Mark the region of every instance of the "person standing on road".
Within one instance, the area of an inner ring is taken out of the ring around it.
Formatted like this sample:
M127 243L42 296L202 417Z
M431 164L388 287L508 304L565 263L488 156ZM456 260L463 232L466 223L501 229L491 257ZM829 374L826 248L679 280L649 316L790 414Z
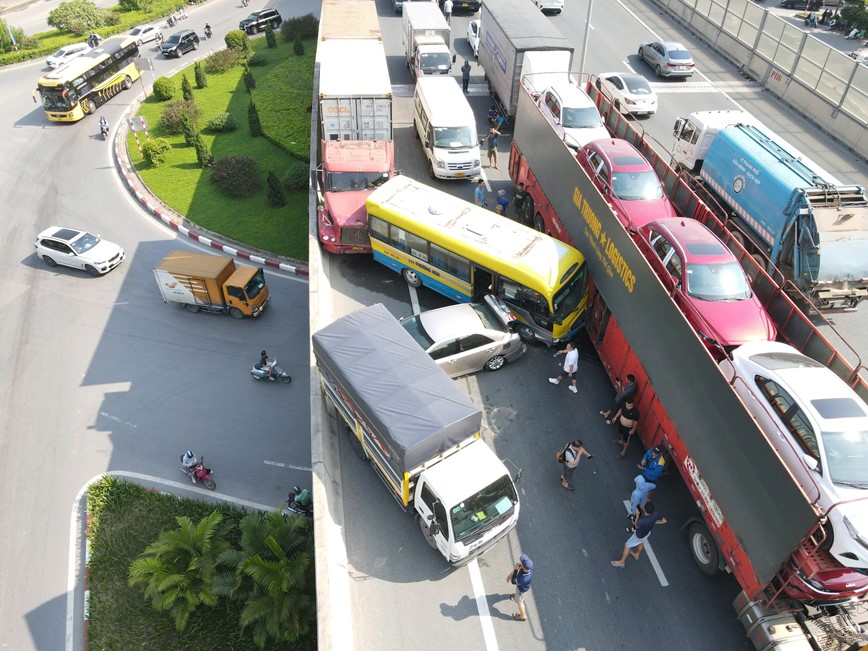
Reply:
M639 412L635 405L633 397L627 399L623 407L619 408L612 420L607 422L616 422L620 435L620 440L614 441L622 446L619 454L619 458L624 458L631 439L636 432L638 425Z
M501 134L493 125L485 139L485 142L487 149L489 164L489 168L499 169L497 162L497 137Z
M631 494L630 499L630 511L627 517L633 519L640 515L648 500L648 494L656 488L656 484L646 481L644 477L640 474L634 478L635 488Z
M584 448L581 440L577 439L570 443L562 450L558 452L557 456L559 461L564 464L563 472L560 477L562 487L568 491L575 491L571 483L571 477L582 456L586 456L589 460L594 457Z
M465 94L469 92L469 86L471 67L468 60L466 58L462 67L461 66L462 79L462 83L463 91Z
M500 189L497 194L496 202L499 209L499 213L503 215L503 216L507 216L510 201L506 196L506 190Z
M557 352L554 356L561 355L565 355L565 359L563 367L563 371L571 379L571 383L569 390L577 395L577 368L579 356L576 347L570 342L568 342L565 349ZM550 384L558 385L563 378L563 372L555 378L549 378Z
M523 182L520 182L515 189L513 199L514 212L516 219L519 223L526 224L527 219L525 213L525 204L527 196L527 193Z
M663 472L666 463L665 459L662 455L662 448L658 446L647 451L640 462L637 466L642 472L642 474L646 481L655 482L659 479Z
M632 397L635 393L636 389L636 377L632 374L626 374L627 381L625 385L619 376L615 378L615 383L617 390L613 403L606 411L600 411L600 414L606 419L607 424L611 424L614 419L612 415L618 411L625 403L627 399Z
M635 519L635 529L632 535L625 544L621 558L617 561L610 561L612 567L623 568L628 554L638 561L646 542L653 528L657 524L667 524L666 518L656 513L655 507L653 503L647 502L644 507L642 516Z
M516 563L513 569L507 576L507 582L515 585L516 589L514 594L510 596L510 600L516 601L519 611L511 616L517 621L526 621L527 617L526 608L524 602L525 597L530 588L534 570L534 563L527 554L522 554L518 563Z
M477 206L484 207L486 206L485 193L485 181L481 179L477 183L477 185L474 191L474 202Z
M453 7L453 0L444 0L443 5L443 11L446 22L451 25L451 18Z

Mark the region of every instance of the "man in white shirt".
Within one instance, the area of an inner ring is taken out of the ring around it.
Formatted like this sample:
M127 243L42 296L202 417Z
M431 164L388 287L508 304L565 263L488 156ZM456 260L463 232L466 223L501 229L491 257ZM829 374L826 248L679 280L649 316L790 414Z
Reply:
M563 370L571 380L571 384L569 390L576 394L578 393L577 388L577 368L579 356L578 351L572 343L567 343L566 348L554 354L557 355L565 355ZM549 378L549 382L555 385L559 384L563 378L563 372L555 378Z
M444 0L443 6L443 10L444 14L447 24L451 24L451 18L453 7L453 0Z

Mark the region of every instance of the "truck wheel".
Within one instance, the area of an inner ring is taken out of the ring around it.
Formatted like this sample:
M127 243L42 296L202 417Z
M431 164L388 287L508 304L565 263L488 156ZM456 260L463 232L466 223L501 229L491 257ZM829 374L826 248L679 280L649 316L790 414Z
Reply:
M422 281L419 275L414 271L410 269L402 269L402 275L407 283L410 287L418 288L422 286Z
M719 565L719 553L716 544L705 525L698 522L692 522L688 530L688 534L689 546L693 557L696 564L702 573L708 576L712 576L717 573Z
M419 515L418 519L422 533L428 543L432 548L436 550L437 548L436 542L434 536L430 534L430 529L429 524L425 518Z
M490 371L496 371L502 368L506 364L506 359L501 355L497 355L488 360L488 361L485 365L485 370Z
M539 232L545 233L545 224L543 219L539 213L537 213L534 218L533 224L533 228Z
M732 237L741 247L745 247L745 239L741 232L734 230L730 232Z
M196 313L200 311L200 307L198 305L192 304L185 304L184 307L186 310L192 313Z
M236 307L232 307L229 311L230 316L231 316L236 319L240 319L244 318L244 314L240 309Z
M760 253L755 253L750 256L757 264L759 268L763 270L767 270L767 263L765 259Z

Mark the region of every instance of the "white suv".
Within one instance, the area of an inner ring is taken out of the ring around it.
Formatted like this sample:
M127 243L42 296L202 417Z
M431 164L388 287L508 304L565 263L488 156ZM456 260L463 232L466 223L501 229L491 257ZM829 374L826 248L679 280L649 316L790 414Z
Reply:
M549 86L540 94L537 103L542 113L553 126L561 139L571 148L576 150L594 140L605 139L611 137L604 125L602 118L593 101L575 84L565 82Z
M720 367L767 437L810 499L818 499L818 505L828 511L827 546L832 555L844 566L863 571L868 570L868 405L843 381L829 369L785 344L774 342L753 342L734 349L731 360L720 361Z
M544 13L560 14L564 8L564 0L533 0L534 4Z

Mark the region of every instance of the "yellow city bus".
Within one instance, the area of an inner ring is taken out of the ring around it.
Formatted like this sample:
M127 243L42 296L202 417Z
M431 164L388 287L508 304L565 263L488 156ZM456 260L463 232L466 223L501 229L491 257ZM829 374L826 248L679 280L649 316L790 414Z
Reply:
M117 36L106 39L96 48L39 78L36 91L42 98L43 106L49 120L70 122L77 121L90 114L122 90L129 89L141 74L138 65L139 49L135 38L130 36Z
M525 341L537 338L548 344L571 339L582 325L587 302L587 267L582 254L574 248L551 237L480 207L420 183L406 176L396 176L375 190L367 199L368 227L374 259L401 274L412 287L426 286L457 302L480 301L486 293L494 293L509 305L521 322L519 333Z

